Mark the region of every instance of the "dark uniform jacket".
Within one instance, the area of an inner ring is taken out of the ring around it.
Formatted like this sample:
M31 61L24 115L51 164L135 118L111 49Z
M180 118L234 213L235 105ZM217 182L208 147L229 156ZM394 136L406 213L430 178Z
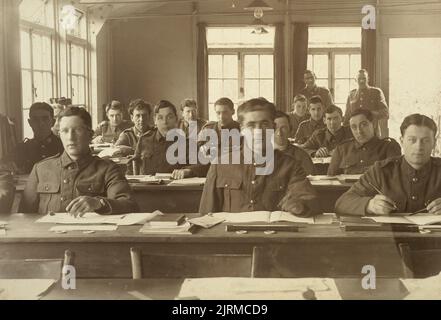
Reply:
M256 165L250 164L212 164L208 173L200 204L199 212L204 214L212 212L227 212L272 211L280 210L279 204L283 198L288 198L292 203L301 204L304 208L300 215L308 216L322 213L318 205L316 192L312 187L299 163L292 157L275 149L274 158L274 169L272 173L268 175L256 175Z
M389 113L387 104L385 98L384 94L380 88L372 87L368 86L367 88L361 89L355 89L351 90L347 99L345 116L344 118L345 124L348 124L351 113L355 110L359 108L369 109L367 110L379 112L379 114L376 118L376 120L385 119L389 119Z
M307 98L308 104L309 106L309 102L312 96L318 95L321 97L323 104L324 108L328 107L329 106L333 103L333 99L329 89L315 85L313 88L309 89L309 88L305 86L300 92L300 94L302 94Z
M118 139L121 133L122 132L127 129L132 127L133 123L132 122L127 120L123 120L120 124L119 126L115 127L111 126L109 121L104 121L100 123L94 133L94 138L98 136L102 136L102 142L107 143L115 143Z
M45 214L49 212L65 212L68 205L71 201L80 196L87 196L101 198L106 202L110 212L97 212L104 214L111 214L135 212L138 210L137 204L132 198L132 191L126 179L118 165L109 160L105 160L91 155L89 155L77 162L72 160L64 151L64 153L40 162L35 165L28 179L20 206L20 212Z
M17 145L15 155L15 162L21 174L29 174L31 171L35 163L36 163L47 158L63 152L64 149L60 138L51 133L49 137L42 141L35 139L26 139L21 143Z
M10 173L11 172L4 171L0 171L0 214L3 213L10 213L11 207L13 200L15 188L12 177Z
M390 157L393 157L401 155L401 147L394 139L390 138L380 139L375 137L363 145L359 144L354 138L336 147L332 155L331 163L328 168L327 175L350 174L362 174L372 165L377 161L384 160Z
M313 157L315 153L319 148L326 147L330 151L334 150L338 145L342 143L347 141L353 137L352 133L349 127L343 126L333 135L326 127L315 131L305 144L301 146Z
M157 173L171 173L173 170L182 168L186 164L170 164L167 160L166 153L167 155L167 150L175 141L167 141L165 137L161 135L157 128L155 128L147 132L139 138L135 153L134 158L136 168L134 174L149 175L153 175ZM186 143L186 150L188 150L188 139L185 139ZM186 157L187 162L188 157Z
M308 175L313 175L314 173L314 165L311 158L307 152L301 148L293 145L289 144L286 149L282 151L282 152L287 154L295 158L301 165L307 176Z
M303 116L304 117L299 117L298 115L294 113L290 113L289 115L290 131L290 138L295 138L295 136L299 127L302 122L309 119L310 117L310 115L308 113Z
M404 156L390 158L377 162L367 170L365 174L345 193L336 201L336 212L339 214L346 214L365 215L368 202L378 193L375 190L369 183L373 185L389 198L394 201L398 208L396 212L403 213L408 213L417 211L424 208L431 202L441 197L441 158L432 158L421 170L416 170L411 167L404 158Z
M300 123L299 127L295 136L294 142L298 144L302 144L306 142L312 135L315 131L322 128L326 128L326 127L325 123L321 120L317 121L311 118L309 119L304 121Z
M118 139L115 144L115 146L119 146L118 145L130 147L131 147L134 151L136 147L140 137L146 132L147 132L153 128L148 128L144 133L137 130L135 126L132 127L123 131L120 135Z
M178 128L184 131L186 137L189 138L190 134L190 130L188 123L184 120L182 119L179 121ZM197 124L197 131L195 134L196 139L197 137L197 136L207 122L206 120L197 118L199 119L197 119L195 120Z

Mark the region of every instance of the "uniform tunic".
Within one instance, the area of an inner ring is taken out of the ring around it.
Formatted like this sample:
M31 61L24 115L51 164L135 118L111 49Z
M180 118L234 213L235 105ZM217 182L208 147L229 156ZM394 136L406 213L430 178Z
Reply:
M315 85L314 87L310 88L309 88L305 86L300 92L300 94L302 94L307 98L308 104L309 105L311 97L315 96L317 95L321 97L324 108L325 108L333 104L333 99L329 89Z
M119 125L115 127L111 126L109 121L105 121L101 122L95 131L94 136L94 138L100 136L102 137L102 142L105 143L115 143L118 139L121 133L122 132L127 129L132 127L133 125L134 124L130 121L124 120Z
M307 120L306 120L301 123L300 123L299 127L295 136L294 142L298 144L302 144L306 142L312 135L316 130L326 127L325 123L321 120L317 121L311 118Z
M330 151L334 150L338 145L352 138L352 133L349 127L342 126L334 135L326 127L315 131L305 144L301 146L312 156L314 156L316 151L320 148L325 147Z

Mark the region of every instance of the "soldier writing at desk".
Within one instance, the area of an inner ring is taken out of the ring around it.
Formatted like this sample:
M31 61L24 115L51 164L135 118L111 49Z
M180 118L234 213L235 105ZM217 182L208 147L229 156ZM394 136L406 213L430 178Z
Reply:
M45 214L49 212L68 212L74 215L81 215L87 212L96 212L102 214L112 214L132 212L137 212L137 205L132 198L132 193L127 181L118 165L109 160L105 160L91 155L89 146L93 133L90 114L84 109L76 107L68 107L60 115L60 135L64 148L64 152L40 162L35 165L28 179L20 206L20 212Z
M437 127L433 120L424 115L418 114L413 114L406 117L400 127L401 135L400 141L402 146L404 156L393 157L377 162L367 170L360 180L338 199L336 205L336 212L340 214L371 215L393 215L393 212L414 212L425 210L432 214L441 214L441 158L431 157L436 143L435 139Z

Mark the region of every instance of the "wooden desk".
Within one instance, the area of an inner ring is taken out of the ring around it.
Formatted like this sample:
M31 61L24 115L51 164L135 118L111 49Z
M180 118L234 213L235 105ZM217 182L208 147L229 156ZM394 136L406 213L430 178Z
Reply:
M441 233L421 234L417 233L367 232L345 232L337 225L309 225L296 232L280 232L273 234L266 234L262 232L250 232L246 234L239 234L225 231L225 225L219 225L209 229L199 229L194 235L147 235L139 232L140 226L119 227L117 231L97 232L93 234L85 234L81 232L69 232L65 234L57 234L49 231L51 224L33 223L40 215L15 214L2 219L9 222L6 236L0 236L0 259L54 258L62 257L65 249L70 249L76 253L76 262L77 276L83 278L131 278L130 247L137 246L147 252L192 254L201 253L224 254L251 254L255 246L269 247L283 245L291 246L295 258L284 263L295 263L295 269L312 276L333 277L360 276L362 267L368 264L376 266L377 276L402 277L401 259L396 248L397 244L403 242L407 243L413 248L441 248Z
M77 279L75 290L63 290L58 282L47 294L43 296L43 300L76 300L80 299L89 300L94 300L98 299L107 300L136 300L137 298L127 292L133 291L137 291L148 298L156 300L173 300L179 294L183 279L143 279L139 280L123 279ZM399 279L377 279L376 290L365 290L361 288L361 278L334 279L340 295L344 300L357 299L392 299L396 300L405 298L409 293Z

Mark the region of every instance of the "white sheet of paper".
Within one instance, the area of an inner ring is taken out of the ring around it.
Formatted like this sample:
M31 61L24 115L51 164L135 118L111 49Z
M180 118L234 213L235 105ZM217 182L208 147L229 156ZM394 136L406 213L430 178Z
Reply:
M332 224L334 216L336 215L332 214L322 214L317 216L316 216L312 219L314 219L314 224L321 225L327 225Z
M409 292L409 293L405 298L405 300L441 300L441 271L439 274L434 276L422 279L400 279L401 281Z
M136 182L142 183L146 183L159 182L159 178L158 180L155 176L149 175L126 175L126 178L130 180L136 180Z
M0 300L36 300L41 298L41 294L48 290L56 281L52 279L0 279Z
M99 151L98 157L102 158L109 157L113 157L116 153L120 151L121 150L117 147L110 147L103 149L100 153Z
M0 221L0 226L4 226L8 224L8 222L4 221Z
M259 222L270 223L270 212L268 211L253 211L251 212L231 213L227 213L225 217L226 222L231 223L242 223Z
M60 226L55 226L50 228L49 231L55 232L66 231L116 231L118 227L119 226L113 225L64 225Z
M204 215L204 216L191 219L190 219L187 221L191 223L200 226L204 228L210 228L226 220L222 217L218 217L211 215Z
M206 178L194 177L190 178L188 178L176 180L172 180L168 185L170 186L174 185L185 186L201 186L205 184L206 180Z
M337 176L319 175L309 175L307 176L308 180L312 181L316 181L325 180L323 181L336 180L337 178Z
M313 217L307 218L298 217L288 212L278 211L274 211L273 213L272 211L270 218L270 222L274 222L283 221L297 223L302 223L313 224L315 219L311 218Z
M0 236L6 236L6 229L2 228L0 228Z
M365 219L370 219L378 223L382 223L391 224L389 223L396 224L408 224L411 222L405 218L407 217L397 216L398 217L387 216L370 216L368 217L362 217Z
M423 214L418 214L411 216L407 216L406 219L413 223L417 225L428 225L432 224L439 223L441 222L441 215Z
M313 163L316 164L329 164L331 161L331 157L326 157L324 158L312 158Z
M156 211L155 213L137 213L118 215L100 215L96 213L87 213L80 217L74 217L67 213L56 213L53 215L49 214L41 218L36 221L38 223L51 223L62 224L79 225L87 224L96 225L103 224L126 225L143 224L157 215Z
M342 185L342 183L340 181L336 180L313 180L312 182L311 180L311 185Z

